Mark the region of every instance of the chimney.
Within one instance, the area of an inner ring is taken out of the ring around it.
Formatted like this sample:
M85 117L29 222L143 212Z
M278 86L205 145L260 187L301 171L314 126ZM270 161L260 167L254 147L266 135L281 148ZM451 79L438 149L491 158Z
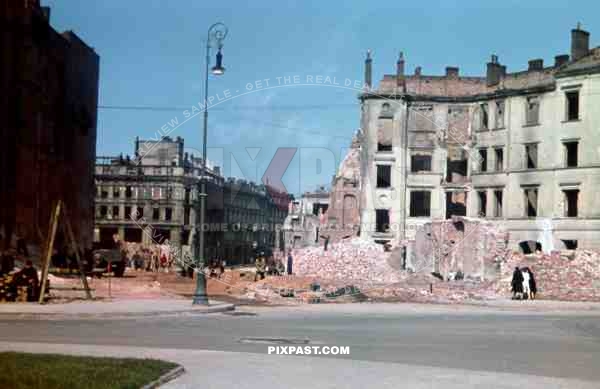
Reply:
M414 75L418 77L422 76L421 75L422 70L421 66L417 66L415 69Z
M458 78L459 74L459 68L457 67L446 67L446 77L451 78Z
M367 55L365 61L365 73L364 78L365 86L366 86L370 89L372 86L372 66L371 49L367 50Z
M135 154L138 154L139 150L140 141L139 136L136 136L135 141Z
M397 65L396 74L397 88L403 92L405 92L406 88L405 87L405 80L404 76L405 62L403 52L400 52L399 57L396 64Z
M42 6L41 9L44 19L48 22L50 21L51 9L51 8L47 6Z
M487 85L490 86L496 85L499 83L500 79L505 71L503 71L503 66L499 64L497 55L491 55L491 61L487 63L487 70L486 77Z
M577 60L588 54L589 50L589 32L582 30L579 22L576 29L571 30L571 57L573 61Z
M569 62L569 55L567 54L563 54L565 55L559 55L555 56L555 65L553 66L557 67L561 66Z
M528 62L528 71L538 71L543 70L543 59L533 59L529 61Z

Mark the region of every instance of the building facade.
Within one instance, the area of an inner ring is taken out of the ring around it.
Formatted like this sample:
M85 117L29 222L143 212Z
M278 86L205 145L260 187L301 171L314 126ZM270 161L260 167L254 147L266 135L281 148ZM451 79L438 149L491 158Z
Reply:
M190 246L190 234L196 225L198 191L202 168L201 159L184 152L184 140L179 137L174 139L166 137L158 141L136 139L134 157L98 157L96 167L96 221L95 240L103 245L111 243L113 234L118 234L123 241L146 243L162 243L167 240L174 245ZM213 185L222 185L223 179L218 168L208 163L206 178Z
M483 218L496 222L509 231L509 248L552 250L564 248L591 248L600 246L600 198L596 195L600 182L600 48L589 48L589 33L578 27L571 31L571 54L556 55L553 65L545 66L542 59L531 59L525 71L508 72L495 54L487 64L485 76L476 77L461 76L457 67L448 67L444 76L423 75L420 66L410 75L404 73L405 61L401 53L394 75L386 75L376 88L371 85L371 59L369 53L365 66L365 92L361 95L362 109L361 169L362 175L361 216L362 232L373 240L413 240L421 226L434 220L449 219L452 215Z
M0 232L5 239L3 248L7 249L15 235L25 239L27 243L38 248L42 246L48 233L48 224L53 207L59 199L65 203L78 242L83 249L91 247L93 234L94 212L94 171L99 73L99 55L72 31L58 33L50 24L50 8L41 6L38 0L25 1L5 1L0 4L0 22L3 26L0 41L2 64L0 68L0 161L0 203ZM62 234L59 230L56 244L61 244Z
M290 248L299 248L317 245L320 238L320 234L325 234L328 232L320 230L325 224L326 215L329 211L330 197L330 192L321 187L320 190L303 193L300 199L291 201L289 205L287 218L285 219L283 231L284 235L285 247Z

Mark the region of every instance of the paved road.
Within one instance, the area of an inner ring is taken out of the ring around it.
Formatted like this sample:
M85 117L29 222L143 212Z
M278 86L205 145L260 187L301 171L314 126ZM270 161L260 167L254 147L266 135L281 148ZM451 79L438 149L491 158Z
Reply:
M312 344L350 346L351 355L334 358L361 361L394 363L405 366L459 369L476 373L506 373L566 378L600 382L600 316L596 314L580 314L548 315L536 313L497 311L477 308L455 311L444 309L405 309L401 306L379 305L327 306L292 308L248 308L240 312L257 314L253 316L235 316L220 314L198 317L183 316L163 318L114 320L18 321L12 320L0 321L0 341L110 345L189 350L209 350L266 355L268 345L239 342L243 338L267 338L308 339ZM320 357L310 357L311 361L325 361Z

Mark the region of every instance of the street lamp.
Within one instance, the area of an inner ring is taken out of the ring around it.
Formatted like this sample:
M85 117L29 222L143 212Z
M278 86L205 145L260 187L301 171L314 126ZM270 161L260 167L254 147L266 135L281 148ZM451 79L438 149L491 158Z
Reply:
M196 224L196 231L198 236L195 256L196 258L196 290L193 297L193 305L208 305L208 299L206 291L206 280L204 272L204 268L205 236L203 227L205 223L206 205L206 168L207 146L208 103L208 88L209 74L210 52L212 45L216 45L218 49L216 57L216 64L212 69L212 75L220 75L224 74L225 69L222 65L222 53L223 41L227 35L228 29L223 23L218 22L210 26L207 33L206 47L205 80L203 130L203 139L200 184L200 219L199 223L200 229Z

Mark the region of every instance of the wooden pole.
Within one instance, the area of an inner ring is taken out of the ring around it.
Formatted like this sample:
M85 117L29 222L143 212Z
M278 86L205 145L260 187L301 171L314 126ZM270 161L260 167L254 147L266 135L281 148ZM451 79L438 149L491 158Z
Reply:
M80 274L80 277L88 300L92 300L92 297L83 266L83 264L79 254L80 253L78 245L73 232L69 217L68 217L66 205L63 212L64 218L64 225L65 225L68 238L71 241L72 249L74 252Z
M47 243L45 256L42 268L41 284L40 287L39 304L43 304L45 292L47 284L48 271L50 266L56 232L58 224L58 220L60 213L62 205L62 201L58 200L53 213L51 217L49 228L49 234L47 239Z

